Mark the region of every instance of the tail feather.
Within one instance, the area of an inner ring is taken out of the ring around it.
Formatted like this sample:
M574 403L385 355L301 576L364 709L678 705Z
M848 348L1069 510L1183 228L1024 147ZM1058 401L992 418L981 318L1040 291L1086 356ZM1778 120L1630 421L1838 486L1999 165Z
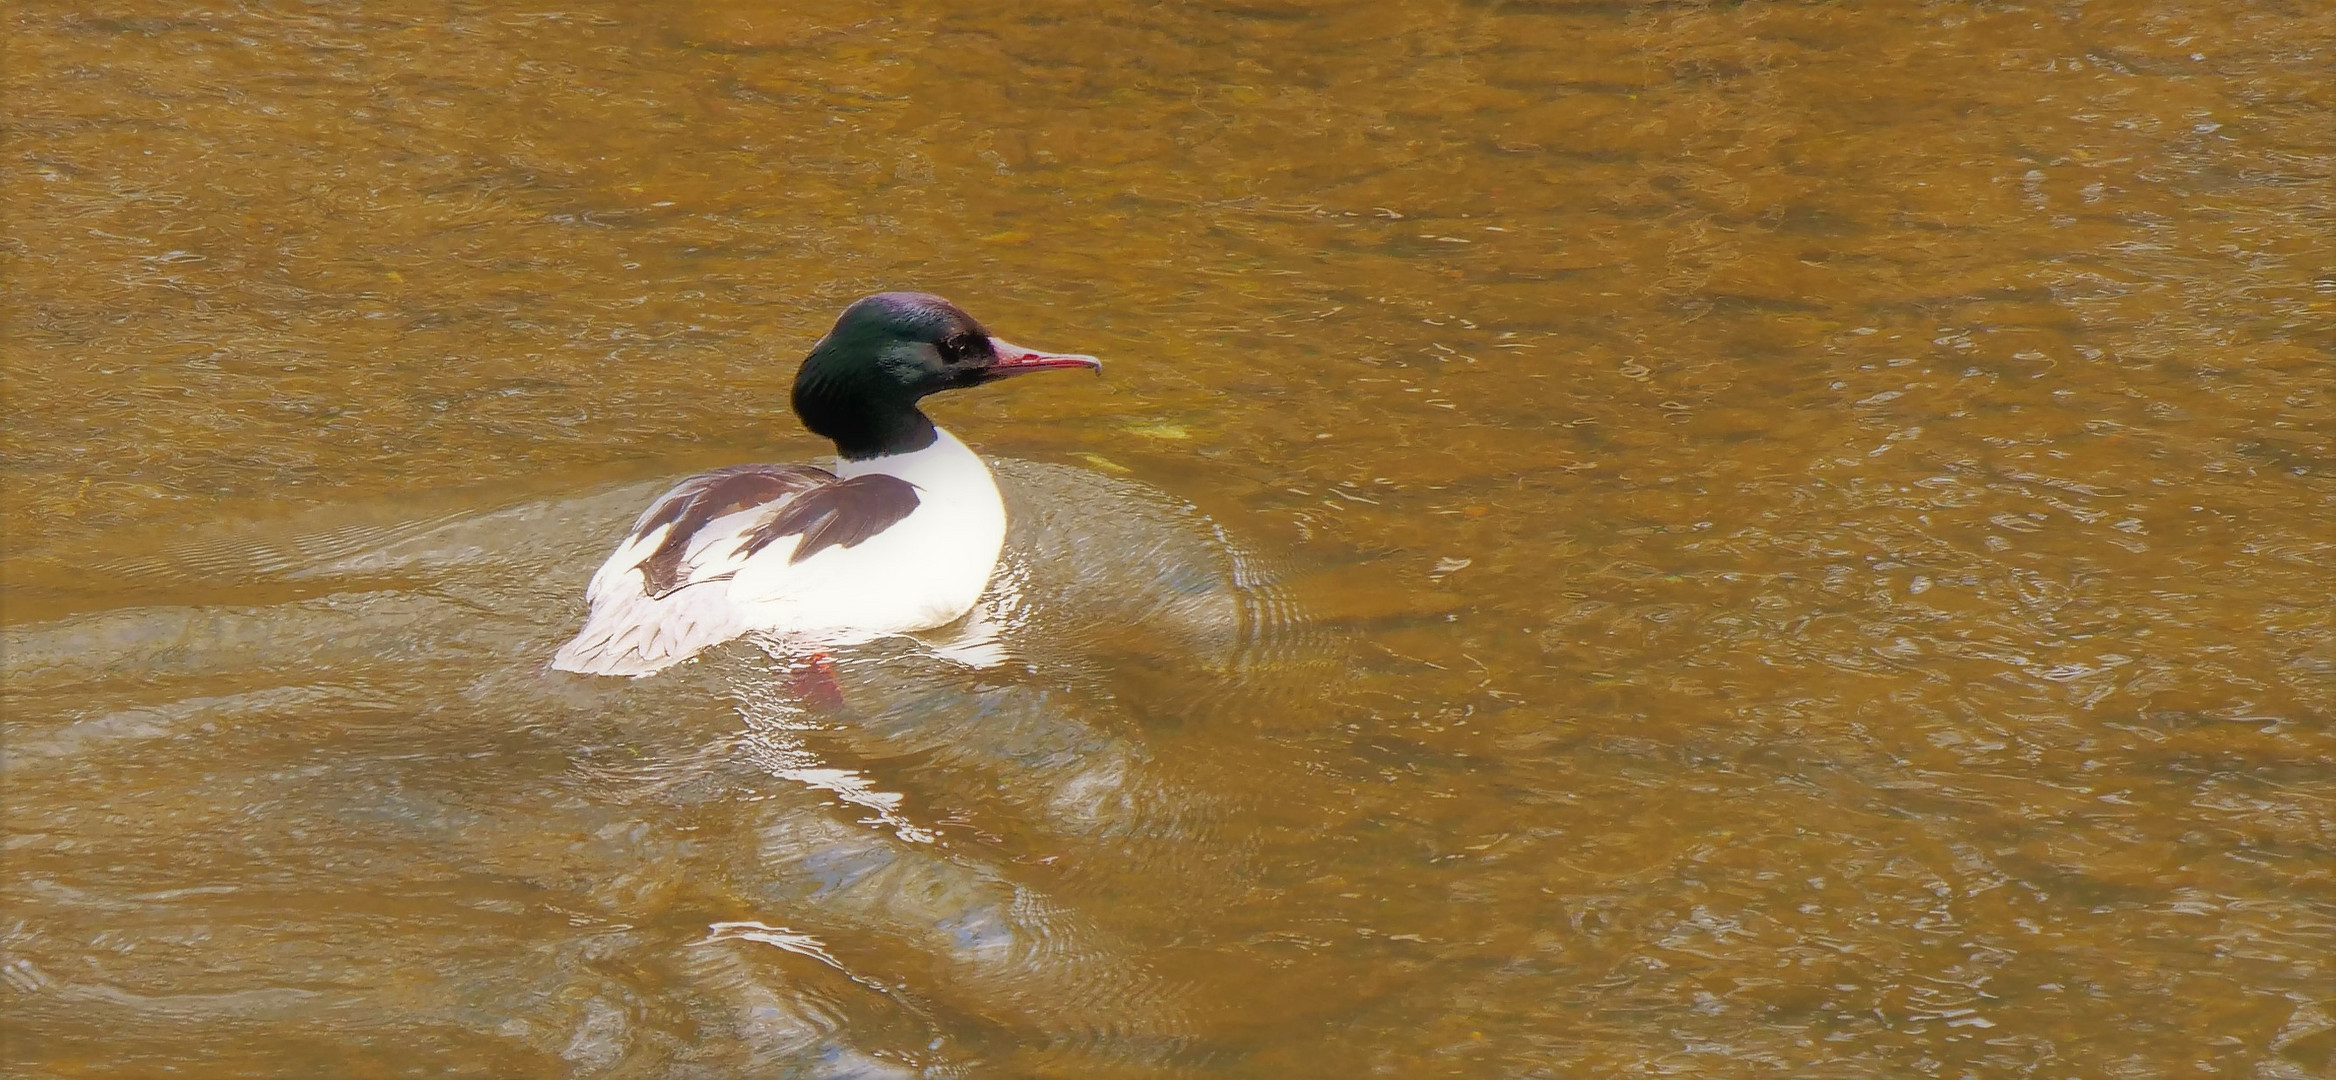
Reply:
M551 668L583 674L638 677L654 674L740 635L746 630L725 617L726 599L719 588L700 587L682 590L657 600L637 593L602 598L595 602L583 628L555 654Z

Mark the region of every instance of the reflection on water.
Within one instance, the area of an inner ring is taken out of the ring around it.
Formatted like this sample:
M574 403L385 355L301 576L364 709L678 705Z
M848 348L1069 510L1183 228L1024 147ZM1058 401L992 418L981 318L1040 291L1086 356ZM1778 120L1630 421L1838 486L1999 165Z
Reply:
M2336 421L2330 420L2336 16L2308 5L1273 3L1219 9L687 4L658 9L267 6L184 12L128 3L11 12L0 191L7 772L0 1056L30 1073L464 1071L498 1075L2321 1076L2336 1073L2336 734ZM1013 546L979 633L869 646L841 665L842 707L807 707L749 643L637 685L543 672L614 532L670 478L722 463L813 457L783 408L794 360L845 299L910 285L963 299L1006 336L1106 356L1109 379L942 402L951 429L1012 465Z

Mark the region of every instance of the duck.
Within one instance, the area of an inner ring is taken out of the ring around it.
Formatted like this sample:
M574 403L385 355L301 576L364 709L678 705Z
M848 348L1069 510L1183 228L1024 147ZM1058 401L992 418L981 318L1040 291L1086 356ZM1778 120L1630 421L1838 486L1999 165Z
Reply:
M994 336L955 304L926 292L882 292L852 302L803 360L793 383L790 406L803 427L834 442L834 468L798 464L749 464L719 468L682 479L649 505L588 583L584 624L549 662L555 671L645 678L749 633L764 639L777 655L817 656L850 644L943 627L969 614L987 587L1002 551L1007 519L998 486L980 455L931 420L919 405L928 396L1046 370L1102 370L1097 357L1028 349Z

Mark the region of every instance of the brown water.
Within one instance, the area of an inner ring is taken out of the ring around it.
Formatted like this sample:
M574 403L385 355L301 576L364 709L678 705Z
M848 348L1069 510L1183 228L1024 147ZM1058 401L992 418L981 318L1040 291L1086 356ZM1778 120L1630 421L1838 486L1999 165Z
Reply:
M2336 1063L2336 10L2318 3L1247 3L1219 6L741 4L65 6L11 6L5 49L6 853L0 972L11 1075L1936 1077L2328 1077ZM545 676L539 664L578 620L582 580L656 485L708 465L817 456L783 405L794 363L845 300L885 286L942 291L1012 339L1106 356L1106 380L1033 380L937 403L940 420L998 459L1018 517L1001 597L1016 661L974 671L900 644L846 658L842 712L806 711L744 646L638 684Z

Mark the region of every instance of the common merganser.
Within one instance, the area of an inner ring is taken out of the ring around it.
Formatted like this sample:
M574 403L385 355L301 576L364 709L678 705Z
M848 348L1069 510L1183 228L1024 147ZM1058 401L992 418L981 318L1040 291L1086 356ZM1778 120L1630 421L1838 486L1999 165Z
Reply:
M942 626L964 617L983 593L1000 555L1006 524L1000 492L981 458L918 409L924 396L1036 370L1102 368L1096 357L1035 351L995 338L957 306L930 294L889 291L854 301L802 362L790 402L806 429L834 440L839 458L834 472L806 465L740 465L688 477L652 503L588 584L586 624L550 663L555 670L645 677L747 633L762 632L808 652Z

